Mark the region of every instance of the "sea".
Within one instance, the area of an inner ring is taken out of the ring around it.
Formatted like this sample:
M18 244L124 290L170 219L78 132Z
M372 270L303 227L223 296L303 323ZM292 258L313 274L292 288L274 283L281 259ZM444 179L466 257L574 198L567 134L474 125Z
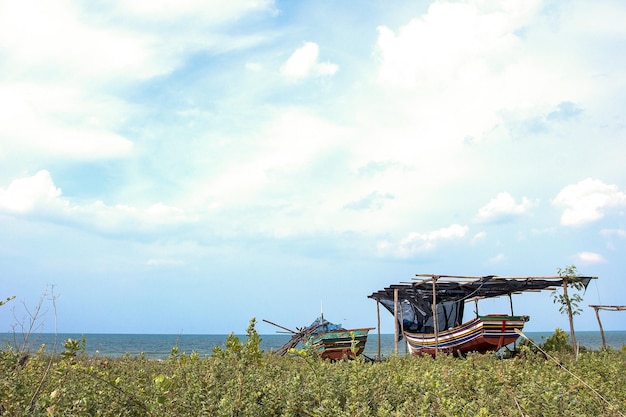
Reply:
M30 334L26 343L22 334L10 333L0 333L0 350L10 347L20 348L24 346L31 352L38 350L43 345L46 353L63 352L63 343L68 339L85 340L85 353L90 356L109 357L120 357L125 355L136 356L142 355L151 359L167 359L176 347L178 354L190 354L194 352L203 357L212 355L215 346L224 348L228 335L222 334L205 335L167 334L89 334L67 333L58 334L44 333L36 333ZM600 331L576 331L576 338L580 345L591 350L598 350L603 346ZM289 341L290 336L285 334L260 335L260 348L265 351L275 351ZM619 349L626 344L626 331L605 331L606 346L615 349ZM393 334L380 334L380 354L382 358L394 355L396 350ZM370 332L364 353L368 357L374 358L378 357L378 333ZM544 343L547 337L551 336L553 332L525 332L524 334L538 344ZM398 355L406 354L405 342L401 340L398 344ZM246 339L246 335L235 335L243 343Z

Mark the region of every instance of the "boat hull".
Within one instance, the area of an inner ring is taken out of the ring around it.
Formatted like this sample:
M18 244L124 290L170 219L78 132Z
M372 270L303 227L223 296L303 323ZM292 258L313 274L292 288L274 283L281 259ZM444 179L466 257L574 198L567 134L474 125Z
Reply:
M404 333L410 353L416 356L427 354L434 355L438 352L449 353L456 355L461 355L473 351L481 353L498 350L502 347L514 342L518 339L519 335L515 330L522 330L529 316L488 315L478 317L459 326L438 333L438 338L433 334Z
M353 358L363 353L366 344L368 332L374 328L357 328L359 329L338 330L334 330L323 333L313 335L307 340L307 345L315 350L322 358L326 359L337 360L347 358Z

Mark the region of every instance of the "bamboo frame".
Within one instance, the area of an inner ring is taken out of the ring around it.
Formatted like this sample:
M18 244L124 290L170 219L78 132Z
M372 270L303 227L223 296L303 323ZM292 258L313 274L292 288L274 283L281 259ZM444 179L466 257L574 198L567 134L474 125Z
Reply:
M603 327L600 318L599 314L599 310L614 311L626 311L626 306L610 305L590 305L588 306L594 308L600 331L602 340L602 346L606 351L606 342Z
M556 279L561 279L564 277L559 275L545 276L497 276L493 275L489 276L480 276L458 275L451 275L429 274L415 274L416 277L437 277L437 279L445 278L454 279L466 279L470 282L488 277L492 280L533 280ZM418 279L413 278L414 281Z

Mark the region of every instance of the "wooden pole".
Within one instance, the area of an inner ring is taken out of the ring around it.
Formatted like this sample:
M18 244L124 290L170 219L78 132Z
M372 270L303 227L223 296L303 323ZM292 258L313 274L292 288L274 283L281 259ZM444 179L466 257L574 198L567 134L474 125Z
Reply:
M437 307L436 288L437 276L433 275L432 278L432 305L433 319L435 339L435 357L437 356L438 350L439 333L438 330L437 311Z
M381 332L380 323L381 325L380 318L380 302L377 298L377 319L378 339L378 355L377 357L379 362L381 359Z
M398 290L399 292L398 288L394 289L394 341L395 351L396 357L398 354L398 319L397 315L398 305Z
M599 313L599 309L598 307L594 307L595 312L599 325L602 341L602 345L604 350L606 350L606 345L605 336L603 331L603 327L600 318Z
M404 326L403 309L400 301L400 310L399 308L400 316L400 333L404 338ZM408 343L406 343L406 339L404 344L405 350L405 357L408 352Z
M275 326L285 330L291 333L295 334L298 333L285 327L272 322L268 320L263 319L263 321L267 323Z
M595 312L598 322L602 339L603 348L606 349L606 344L605 337L602 324L599 315L599 310L620 311L626 311L626 306L610 305L588 305L593 308L594 308Z
M577 361L578 355L578 348L574 331L573 316L570 299L569 299L567 290L569 282L565 277L563 280L563 294L567 304L567 311L569 320L570 328L570 335L572 342L573 349L575 358Z

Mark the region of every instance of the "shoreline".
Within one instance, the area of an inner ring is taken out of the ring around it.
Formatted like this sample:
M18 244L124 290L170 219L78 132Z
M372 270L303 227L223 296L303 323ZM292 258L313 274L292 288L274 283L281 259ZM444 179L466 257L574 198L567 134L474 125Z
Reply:
M214 347L224 348L228 335L190 335L120 334L32 333L29 340L28 349L32 352L36 351L44 344L47 352L51 352L56 339L55 353L64 351L63 343L69 338L82 342L85 337L85 353L90 356L111 357L119 357L127 355L136 356L143 354L146 358L168 358L175 347L179 354L196 352L201 356L212 355ZM575 333L581 346L592 351L599 350L602 345L600 331L579 331ZM290 335L260 334L260 349L267 352L278 349L290 340ZM620 349L626 342L626 331L605 331L607 346L614 350ZM380 346L380 353L383 358L395 355L394 334L381 334ZM378 335L370 332L365 349L364 354L369 357L378 357ZM0 335L0 346L7 346L7 343L13 346L20 346L23 342L20 334L4 333ZM539 344L543 344L547 337L551 336L554 332L524 332L527 336ZM398 356L404 356L405 352L404 338L398 342ZM247 335L235 335L241 342L245 342ZM518 339L517 344L522 341Z

